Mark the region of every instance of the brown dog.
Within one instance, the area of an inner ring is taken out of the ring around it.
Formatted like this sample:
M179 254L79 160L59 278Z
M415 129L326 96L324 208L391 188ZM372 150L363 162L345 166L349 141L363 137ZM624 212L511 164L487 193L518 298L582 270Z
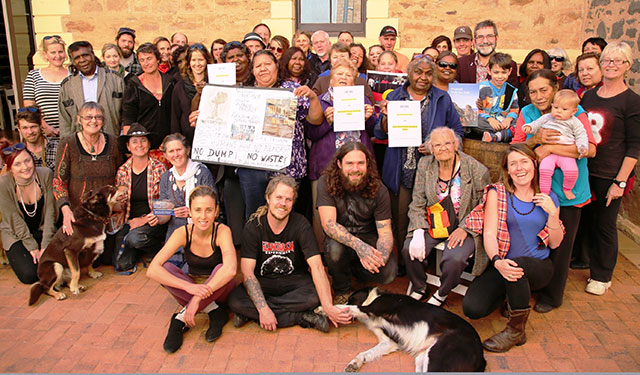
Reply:
M59 229L43 253L39 261L37 272L39 280L31 287L29 305L33 305L44 292L60 300L64 299L68 296L56 290L65 282L69 282L70 291L77 295L86 288L79 284L81 268L88 267L88 275L94 279L103 276L100 272L93 270L92 263L104 251L105 223L111 214L118 198L121 194L114 186L106 185L96 192L91 191L86 194L81 205L74 210L73 234L69 236ZM71 271L69 276L67 270Z

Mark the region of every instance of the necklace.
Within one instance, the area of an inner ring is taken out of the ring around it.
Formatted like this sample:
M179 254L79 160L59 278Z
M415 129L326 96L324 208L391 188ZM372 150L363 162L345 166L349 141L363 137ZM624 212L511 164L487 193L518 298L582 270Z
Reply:
M97 159L96 147L97 148L98 148L100 144L101 140L101 136L99 134L98 138L98 142L95 145L89 142L87 138L84 136L83 132L80 132L81 135L83 139L90 147L90 152L92 161L98 160Z
M515 212L523 216L524 216L528 215L532 213L536 206L535 203L532 202L532 206L530 210L528 212L524 213L520 212L516 207L514 203L513 196L516 194L514 193L509 194L511 205Z
M16 184L18 185L17 189L18 196L24 211L29 217L33 218L35 215L37 211L38 204L37 195L37 190L35 182L35 177L33 177L31 181L29 183L25 184L18 184L16 180ZM27 186L32 183L33 183L34 189L34 195L35 199L34 208L32 212L28 211L24 202L24 200L22 196L20 186Z

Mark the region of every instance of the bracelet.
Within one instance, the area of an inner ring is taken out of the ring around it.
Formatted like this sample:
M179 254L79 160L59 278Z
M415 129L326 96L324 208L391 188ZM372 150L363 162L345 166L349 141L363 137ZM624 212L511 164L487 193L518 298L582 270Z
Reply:
M495 267L495 263L497 260L501 260L504 259L497 254L495 255L491 258L491 262L494 267Z
M545 225L546 227L547 228L551 230L555 230L562 229L562 227L560 226L556 227L552 227L547 224Z

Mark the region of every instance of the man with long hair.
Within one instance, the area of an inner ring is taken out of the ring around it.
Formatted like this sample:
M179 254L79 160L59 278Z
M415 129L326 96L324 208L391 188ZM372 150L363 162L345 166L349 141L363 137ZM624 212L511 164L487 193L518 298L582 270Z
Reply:
M359 280L387 284L395 280L398 259L391 255L393 244L393 236L391 228L391 213L389 193L379 178L375 162L369 150L361 142L349 142L338 149L318 182L317 189L317 205L323 229L326 235L324 243L326 265L332 277L332 285L336 295L333 301L338 304L344 303L350 293L352 272Z
M244 279L242 284L231 292L228 302L231 310L235 312L234 327L240 327L250 320L257 320L263 329L273 331L280 328L296 325L315 328L326 333L329 329L328 316L335 326L350 323L351 316L347 309L340 309L332 304L331 290L314 233L308 221L301 215L291 211L297 195L297 184L293 178L285 175L278 175L271 179L267 186L265 194L267 204L260 207L251 216L244 229L241 248L241 268ZM313 311L318 305L322 305L325 315L318 314Z

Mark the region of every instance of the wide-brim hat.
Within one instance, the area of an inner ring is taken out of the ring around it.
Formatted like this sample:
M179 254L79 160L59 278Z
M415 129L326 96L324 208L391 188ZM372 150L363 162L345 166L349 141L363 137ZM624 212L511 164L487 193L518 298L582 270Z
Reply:
M118 139L118 141L122 150L127 150L126 145L129 139L133 137L143 136L150 140L150 135L154 135L156 133L148 132L144 126L139 123L132 123L127 133L128 134L121 134Z

